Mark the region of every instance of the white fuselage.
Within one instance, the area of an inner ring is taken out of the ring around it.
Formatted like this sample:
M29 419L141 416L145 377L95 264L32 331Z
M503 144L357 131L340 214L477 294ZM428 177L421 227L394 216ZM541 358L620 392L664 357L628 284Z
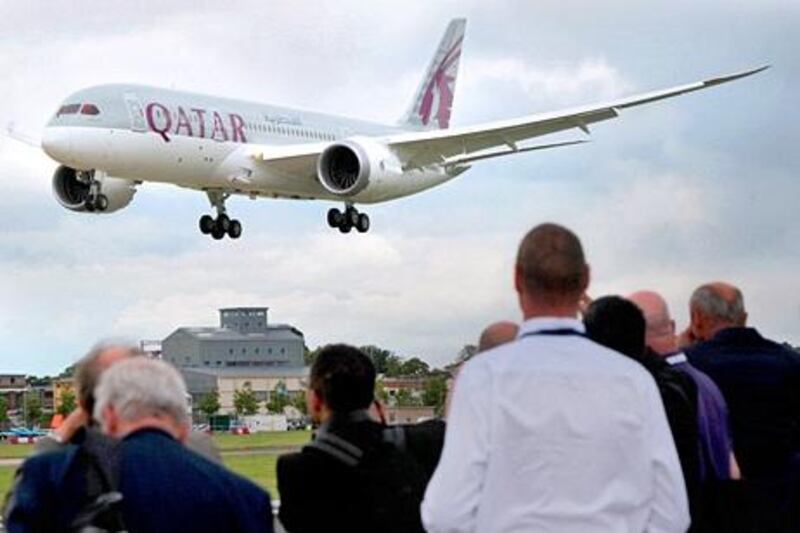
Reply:
M102 175L142 182L146 181L163 182L200 190L221 190L253 196L341 200L341 196L327 192L306 165L298 165L297 171L287 170L286 164L276 168L259 162L252 147L258 147L260 153L274 149L282 154L305 146L319 150L338 141L362 135L379 143L380 136L404 131L399 128L326 115L235 100L135 85L105 85L82 90L70 96L45 128L42 145L48 155L63 165L80 170L96 170ZM396 179L384 179L379 188L368 188L347 200L362 203L374 203L413 194L447 181L455 176L437 164L418 169L405 170L396 165Z

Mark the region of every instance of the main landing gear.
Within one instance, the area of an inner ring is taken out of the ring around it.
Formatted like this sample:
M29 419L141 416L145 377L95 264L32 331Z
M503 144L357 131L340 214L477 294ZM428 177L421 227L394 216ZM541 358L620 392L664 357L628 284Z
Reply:
M94 169L87 171L79 171L77 176L78 180L88 185L88 191L84 203L84 207L87 212L102 212L107 210L109 206L109 202L108 197L101 192L102 188L102 184L100 180L96 178Z
M232 239L238 239L242 233L242 225L237 219L230 219L226 213L225 202L229 196L229 194L213 191L207 193L212 206L217 209L217 217L215 218L207 214L202 216L199 220L199 225L200 231L204 234L209 234L216 240L222 239L226 234Z
M366 233L370 227L370 220L367 214L361 213L351 204L347 204L344 212L334 207L328 211L327 220L330 227L334 228L338 228L341 233L349 233L354 228L361 233Z

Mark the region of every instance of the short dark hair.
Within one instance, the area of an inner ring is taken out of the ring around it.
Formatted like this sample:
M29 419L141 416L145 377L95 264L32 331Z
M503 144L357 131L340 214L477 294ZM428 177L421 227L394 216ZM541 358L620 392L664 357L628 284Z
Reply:
M645 345L646 322L643 313L633 302L618 296L604 296L592 302L584 315L584 322L587 334L594 341L607 347L634 358L641 358L645 352Z
M319 353L311 369L310 388L320 396L330 410L336 413L345 413L369 407L374 399L376 372L372 362L360 349L344 344L337 344L324 347Z
M573 232L562 226L550 222L535 227L526 234L519 247L516 264L522 276L525 288L528 292L542 296L550 300L560 301L567 298L578 300L585 289L588 272L583 250L579 239Z

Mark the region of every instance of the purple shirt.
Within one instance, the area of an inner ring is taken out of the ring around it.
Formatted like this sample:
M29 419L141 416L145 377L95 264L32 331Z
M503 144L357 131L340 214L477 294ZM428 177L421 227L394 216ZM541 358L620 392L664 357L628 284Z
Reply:
M720 390L710 377L690 364L683 352L667 357L667 362L672 366L688 374L696 383L698 394L698 432L701 450L700 457L700 474L702 480L713 479L730 479L730 459L732 451L732 442L727 405L725 400Z

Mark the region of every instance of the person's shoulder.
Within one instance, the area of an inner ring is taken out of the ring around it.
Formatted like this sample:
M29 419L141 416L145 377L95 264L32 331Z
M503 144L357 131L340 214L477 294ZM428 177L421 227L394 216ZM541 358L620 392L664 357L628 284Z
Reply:
M22 469L23 475L27 473L35 477L40 477L50 479L55 481L64 477L79 451L79 446L72 444L67 444L58 449L44 452L30 457L23 462Z

